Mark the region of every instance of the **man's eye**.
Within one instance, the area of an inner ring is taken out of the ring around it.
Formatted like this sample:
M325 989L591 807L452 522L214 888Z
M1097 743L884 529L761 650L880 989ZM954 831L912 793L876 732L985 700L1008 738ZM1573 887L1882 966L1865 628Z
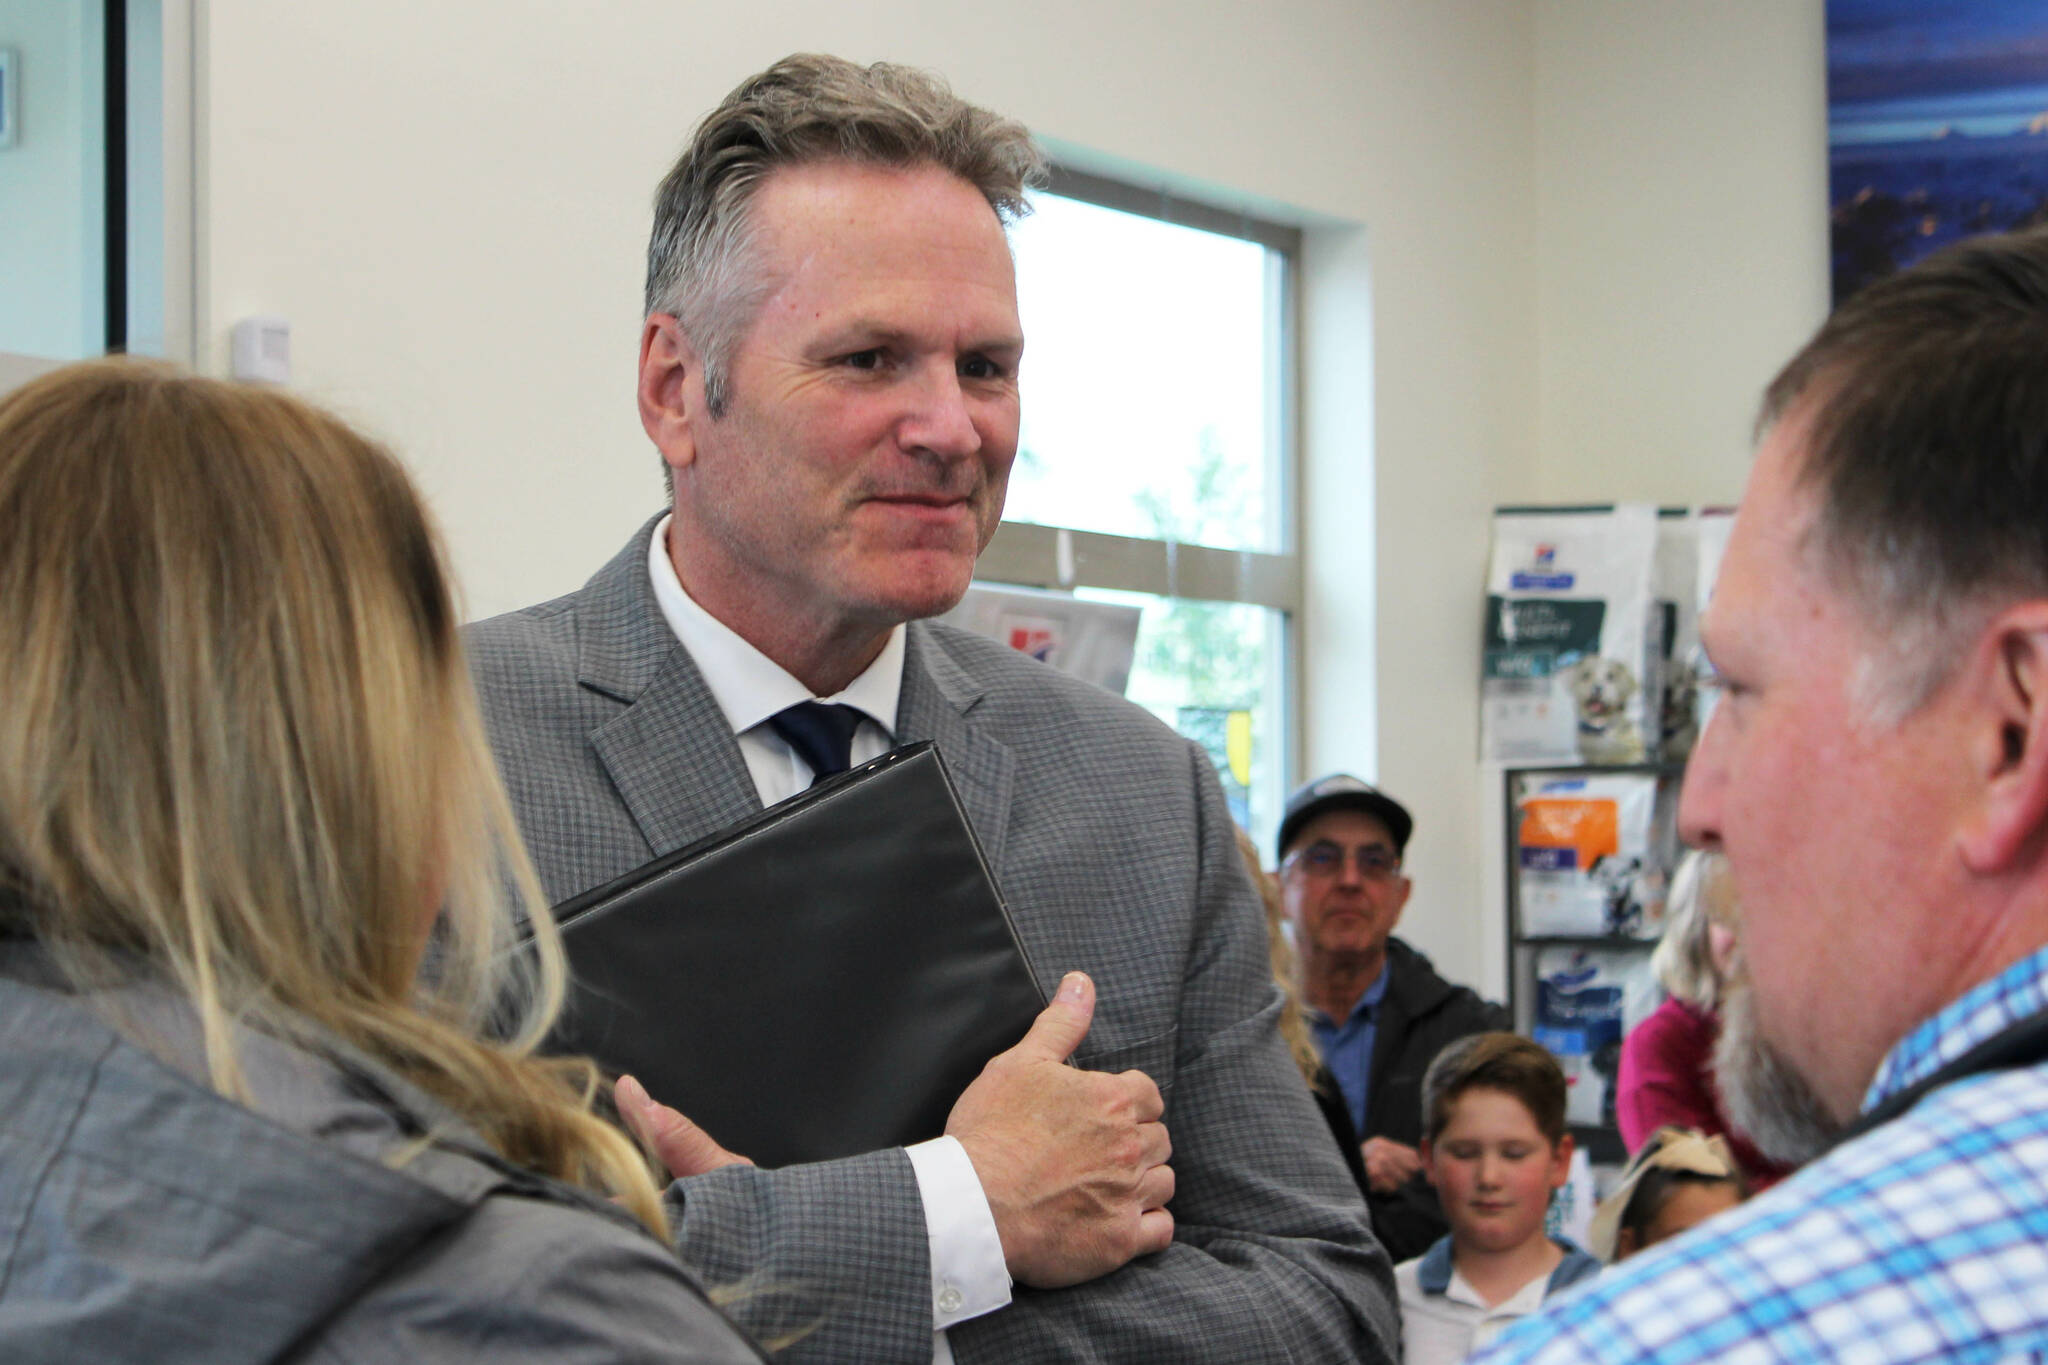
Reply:
M842 355L840 362L843 366L863 370L876 370L883 364L883 352L877 347Z
M962 377L972 379L997 379L1004 376L1005 369L987 356L969 356L960 361L959 372Z

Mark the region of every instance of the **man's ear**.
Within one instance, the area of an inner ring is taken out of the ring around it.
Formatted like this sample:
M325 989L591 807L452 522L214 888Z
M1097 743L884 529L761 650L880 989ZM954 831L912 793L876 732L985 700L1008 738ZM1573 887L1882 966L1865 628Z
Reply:
M1968 756L1978 795L1959 842L1966 867L1980 875L2011 871L2031 852L2048 852L2048 604L2035 599L2000 612L1984 630L1969 666L1976 672Z
M1429 1138L1425 1137L1420 1140L1418 1147L1418 1153L1423 1173L1431 1186L1435 1186L1437 1182L1432 1156L1432 1144Z
M694 460L695 450L694 420L701 420L704 401L701 364L674 315L652 313L643 324L637 394L644 429L672 470L680 472Z

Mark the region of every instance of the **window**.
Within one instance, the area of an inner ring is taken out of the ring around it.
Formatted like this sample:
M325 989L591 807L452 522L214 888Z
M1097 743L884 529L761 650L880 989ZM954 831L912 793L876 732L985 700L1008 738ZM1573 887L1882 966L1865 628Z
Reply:
M28 357L44 362L74 360L118 349L161 355L166 350L165 195L166 19L186 24L186 0L0 0L0 36L10 128L0 143L0 235L0 363L0 388Z
M1152 191L1063 170L1012 234L1027 351L1023 371L1023 422L1004 523L979 566L983 580L1070 591L1082 598L1127 603L1144 609L1127 695L1209 750L1237 818L1266 847L1275 828L1292 764L1290 620L1299 612L1302 582L1294 542L1294 294L1300 235L1295 230Z

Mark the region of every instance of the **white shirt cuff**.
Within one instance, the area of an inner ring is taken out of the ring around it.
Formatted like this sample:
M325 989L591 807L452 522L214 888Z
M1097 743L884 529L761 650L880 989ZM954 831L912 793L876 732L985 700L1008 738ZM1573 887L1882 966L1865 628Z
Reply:
M1011 1284L994 1218L971 1161L957 1139L944 1136L906 1148L922 1199L929 1244L935 1329L941 1331L1011 1303Z

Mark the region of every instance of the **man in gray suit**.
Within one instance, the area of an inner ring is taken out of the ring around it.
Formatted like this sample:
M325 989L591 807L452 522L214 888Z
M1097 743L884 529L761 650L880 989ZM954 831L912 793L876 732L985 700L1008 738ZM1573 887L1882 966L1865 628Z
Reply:
M874 1361L1392 1360L1398 1335L1388 1269L1353 1186L1280 1042L1261 920L1208 759L1136 707L985 640L926 621L957 601L998 518L1017 439L1021 331L1004 228L1041 163L1025 131L912 70L800 56L747 81L708 117L658 193L641 349L639 410L671 477L672 503L576 594L471 628L474 669L507 786L550 897L561 900L729 825L827 772L909 740L932 739L946 759L1052 1003L1019 1047L996 1057L961 1097L938 1141L811 1165L760 1171L624 1084L619 1099L681 1177L672 1190L683 1258L711 1283L745 1283L732 1311L766 1338L807 1327L789 1357Z

